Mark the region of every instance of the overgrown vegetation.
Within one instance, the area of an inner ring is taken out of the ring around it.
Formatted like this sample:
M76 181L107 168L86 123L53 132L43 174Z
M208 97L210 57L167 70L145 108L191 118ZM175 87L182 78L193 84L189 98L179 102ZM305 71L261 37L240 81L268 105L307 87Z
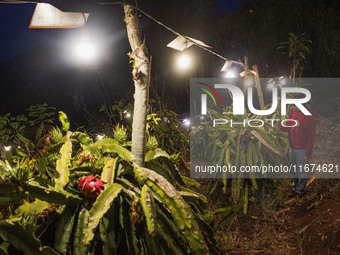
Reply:
M151 135L147 144L146 164L145 168L134 165L134 159L129 149L128 137L122 127L115 128L114 139L110 138L94 141L85 133L69 131L69 123L61 111L59 117L63 124L60 129L56 128L47 135L50 141L41 152L37 147L37 153L28 155L28 151L17 149L13 156L0 161L2 178L0 184L2 212L0 226L0 235L3 243L1 247L3 254L10 254L15 250L20 250L28 254L117 254L122 253L138 254L142 253L161 254L206 254L215 251L210 249L214 246L213 232L202 218L206 204L205 197L189 189L187 182L187 178L181 176L176 165L176 155L171 156L158 147L158 141ZM191 179L188 183L199 185Z
M86 132L71 132L68 118L63 112L59 112L59 125L54 121L55 109L47 104L32 106L28 109L28 117L22 115L15 117L10 114L1 117L3 125L2 144L12 141L12 151L4 151L0 166L2 178L0 182L1 204L1 212L0 235L3 242L1 246L5 255L18 250L30 254L117 254L121 252L132 254L148 253L155 254L203 254L216 252L213 228L219 229L242 212L247 214L249 198L257 195L258 188L262 183L254 178L248 179L231 178L225 175L223 179L212 180L206 190L199 189L200 184L182 174L187 175L189 156L189 132L181 124L176 113L168 109L150 114L147 121L146 168L134 165L134 159L130 151L131 105L121 102L115 107L108 109L104 105L100 110L106 112L109 120L100 136L96 128ZM283 133L266 125L263 129L257 130L242 127L234 128L222 127L215 130L213 137L207 137L201 132L195 132L200 138L195 140L206 143L209 149L201 152L201 157L231 165L255 164L284 161L287 148L287 139ZM204 192L210 197L221 188L226 196L222 207L212 212L208 205ZM228 107L222 116L212 110L210 118L230 118L230 111ZM15 232L19 232L27 238L16 238ZM249 119L261 117L248 115Z
M289 147L289 142L287 138L287 134L281 131L276 127L264 121L264 126L260 128L253 128L248 126L238 125L221 125L213 127L209 124L209 120L216 119L232 120L239 123L243 121L244 116L233 116L231 107L227 107L222 114L210 109L207 118L204 122L200 123L200 128L193 132L192 139L197 143L193 145L198 149L192 149L196 154L191 157L195 157L209 165L218 164L224 166L236 166L236 170L241 166L271 165L284 164L288 162L287 155ZM256 197L259 187L264 184L265 180L259 179L254 173L248 176L244 176L237 174L224 173L223 176L211 179L207 188L206 192L208 196L221 192L221 189L230 199L230 203L227 207L216 209L215 215L224 214L216 225L216 229L218 229L229 220L242 212L246 214L248 210L248 202L250 197ZM258 116L251 114L247 114L247 120L255 119L259 120L264 120L263 116ZM276 118L277 113L273 113L273 118Z

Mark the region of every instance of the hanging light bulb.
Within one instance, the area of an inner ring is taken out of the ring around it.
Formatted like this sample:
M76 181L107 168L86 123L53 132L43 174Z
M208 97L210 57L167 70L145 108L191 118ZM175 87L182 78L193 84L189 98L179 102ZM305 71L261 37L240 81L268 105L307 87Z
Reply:
M186 127L190 127L191 123L190 119L185 119L182 121L184 126Z
M221 72L223 72L223 77L226 78L235 78L237 77L237 73L236 73L235 69L231 68L231 67L233 63L232 61L228 60L226 60L226 61L221 69Z
M287 85L288 81L288 79L283 76L281 76L281 78L280 76L278 80L280 85L283 86Z
M7 151L7 152L11 150L12 146L4 146L5 151Z
M190 58L186 53L182 53L179 57L177 61L178 67L181 69L188 69L190 66L191 62Z
M88 29L86 25L82 28L81 41L77 44L75 46L75 54L78 59L83 62L87 63L91 62L95 60L98 52L95 46L89 39Z
M92 60L95 56L95 49L93 45L89 42L86 42L82 41L82 42L77 45L76 44L76 49L75 49L77 57L80 59L88 61Z
M273 79L269 79L267 83L267 88L268 90L272 90L275 86L275 81Z
M225 72L224 77L227 78L236 78L237 76L236 71L232 69L229 69Z
M244 86L247 87L252 87L254 84L254 80L251 78L245 78L244 82Z

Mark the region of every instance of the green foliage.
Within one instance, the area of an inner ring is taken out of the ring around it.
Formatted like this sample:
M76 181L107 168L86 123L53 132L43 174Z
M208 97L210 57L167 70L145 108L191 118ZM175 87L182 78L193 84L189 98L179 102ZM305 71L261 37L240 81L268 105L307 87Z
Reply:
M30 233L21 226L8 220L0 222L0 235L2 239L7 241L11 243L15 248L24 252L29 255L57 255L59 254L49 247L42 247L40 241Z
M101 175L101 179L104 183L108 184L112 184L115 178L116 169L118 165L118 158L105 157L104 160L105 165L104 166Z
M23 188L28 191L30 196L33 198L48 202L49 203L65 205L71 205L75 206L81 204L82 200L78 196L66 191L57 191L53 188L49 187L49 188L38 185L37 184L33 185L27 184L28 185L23 185Z
M23 200L28 198L28 194L26 192L20 191L17 191L13 192L3 194L0 195L2 195L0 199L0 206L7 205L20 202Z
M189 161L189 131L183 127L182 123L178 119L178 115L171 110L165 109L161 112L155 112L151 106L150 110L151 112L147 117L147 133L148 137L146 148L147 146L148 151L145 158L146 161L157 159L164 162L169 168L176 165L181 169L188 171L189 167L186 161ZM105 132L97 130L94 132L104 134L104 138L113 138L114 141L120 145L128 149L131 145L130 139L131 135L132 123L131 119L133 110L131 104L125 104L123 100L112 106L102 105L99 111L105 113L108 118L106 124L104 124ZM154 100L150 100L150 104L155 104ZM169 154L165 152L166 150Z
M111 204L115 198L117 198L122 189L122 185L115 183L108 185L105 189L98 197L92 207L89 213L88 225L87 226L84 230L84 238L83 243L88 244L94 237L93 231L98 225L100 220L109 209Z
M27 118L23 115L14 116L13 117L11 113L8 113L8 114L0 116L0 142L4 144L17 137L17 135L23 135L26 127L27 122Z
M245 0L236 11L230 12L223 17L214 19L212 23L220 22L220 25L215 25L216 29L210 33L215 33L215 38L220 38L220 46L226 49L226 54L235 60L242 55L247 55L252 64L257 64L259 67L259 71L263 76L268 77L281 76L283 73L288 74L292 64L291 59L281 56L277 50L277 46L283 41L287 41L287 34L292 33L297 36L304 33L308 34L314 43L307 45L310 50L309 61L304 62L304 73L306 77L339 77L340 73L337 64L340 58L339 49L340 34L339 31L340 18L338 14L338 4L334 1L320 1L314 0L310 1L304 0L299 1L287 0L277 0L274 5L271 1L253 0Z
M145 161L148 162L155 159L162 157L169 159L170 157L165 151L159 148L152 147L150 148L154 148L153 150L149 150L146 155L145 157Z
M150 137L155 137L158 142L160 148L166 151L171 154L176 154L180 152L181 156L185 158L183 159L189 160L189 132L182 127L182 123L180 122L176 113L166 108L163 113L158 112L148 117L148 129L147 131Z
M154 199L150 189L147 185L144 185L141 192L141 203L145 216L145 217L147 224L148 231L150 235L155 235L155 215L156 217L155 204Z
M57 143L61 141L62 134L60 132L59 127L52 130L52 125L54 121L55 108L51 107L46 104L34 105L29 107L27 117L24 115L13 116L9 113L0 117L0 144L10 146L10 151L4 151L1 147L1 156L3 160L5 157L10 161L10 165L16 165L16 158L22 159L24 157L37 159L44 156L43 154L52 141L53 143Z
M312 43L312 41L308 39L307 33L303 33L299 35L298 36L291 32L288 35L288 41L284 42L281 42L279 48L278 46L278 50L282 50L282 54L285 54L292 60L293 78L295 78L295 71L301 78L302 72L304 69L304 64L306 61L306 55L310 53L310 48L309 48Z
M36 130L35 136L35 140L38 142L48 130L52 128L52 123L54 122L55 108L50 106L46 103L42 104L32 105L28 108L29 123L32 128L32 133Z
M62 254L66 254L70 244L70 240L72 233L72 231L76 215L73 213L72 209L66 206L58 222L57 227L55 234L54 246L56 250Z
M130 162L134 161L134 158L131 152L123 147L114 142L116 141L115 140L107 138L103 138L105 139L100 140L93 144L87 145L83 145L84 150L87 150L94 154L99 153L118 153L120 157L128 162Z
M131 123L130 118L132 116L133 110L133 105L130 103L125 104L124 100L120 101L114 105L110 106L108 106L105 104L100 106L99 112L100 112L104 113L106 117L109 124L109 126L106 131L108 134L112 129L112 127L116 124L120 124L124 125L128 124L127 129L128 127L130 132L131 131L131 127L129 126L133 123Z
M15 166L9 161L0 161L0 171L6 178L0 180L0 191L3 201L0 206L10 206L15 209L7 215L2 213L0 224L0 237L11 245L13 249L22 250L29 254L94 254L102 252L106 254L117 254L121 252L132 254L209 254L207 243L214 242L209 226L204 223L203 216L206 201L205 197L187 188L174 162L178 162L178 154L171 156L155 145L159 144L154 137L153 144L149 149L147 168L139 168L134 165L133 154L115 139L107 138L94 142L84 133L67 131L65 136L58 142L46 145L43 157L36 155L32 161L25 156L16 156ZM104 189L93 202L84 198L78 189L77 182L81 176L93 175L105 182ZM54 239L53 248L43 246L45 238ZM45 228L56 229L54 236L45 236ZM30 175L19 174L19 169L28 169ZM25 239L14 235L14 231L21 234ZM198 184L186 178L186 182L196 185ZM46 217L45 214L53 214L54 217Z
M15 214L16 217L24 216L25 217L31 216L35 214L40 213L49 208L49 203L45 201L42 201L38 199L37 198L34 202L30 202L32 203L26 201L16 209Z
M148 140L146 146L148 150L156 150L154 149L158 148L158 142L154 136L150 136Z
M69 167L71 158L72 148L72 144L70 140L70 133L68 133L67 136L67 140L62 146L60 150L60 157L56 162L56 170L59 176L58 177L55 182L55 186L57 191L58 191L62 190L65 185L68 184L69 180Z
M171 163L175 165L179 163L180 161L180 152L179 152L176 154L170 155L169 160Z
M128 137L127 131L125 127L124 129L124 126L119 127L121 126L118 124L114 130L113 135L114 139L119 143L117 144L124 145L125 145L127 141Z
M26 157L21 158L23 159L15 159L12 164L8 161L7 160L3 161L0 160L0 173L4 176L8 176L13 178L19 181L26 181L33 177L34 174L35 160L30 160Z
M73 248L73 254L78 255L86 254L87 252L87 247L83 242L83 233L85 228L86 228L89 217L89 212L86 208L82 208L78 216L77 229L76 227L75 234Z
M252 166L253 165L260 164L264 165L270 163L274 164L279 162L282 163L287 163L287 155L289 144L287 137L287 134L281 131L277 127L273 127L268 123L264 122L264 127L252 128L248 126L244 127L241 125L230 127L229 125L225 125L213 128L207 125L206 128L193 133L194 138L193 141L197 142L194 146L197 148L195 157L202 157L210 162L218 162L219 164L230 165L238 167L246 165ZM220 114L210 109L211 118L220 119L225 119L230 120L232 117L234 122L243 121L243 116L238 118L230 114L232 114L227 108L224 113ZM248 119L261 119L261 117L248 114ZM209 131L209 137L205 131L205 130ZM204 127L207 124L201 123ZM198 148L202 148L203 152Z
M218 163L219 165L234 166L238 169L242 166L270 165L284 164L288 162L287 155L289 147L289 142L285 133L267 123L262 127L252 128L248 126L236 125L232 126L228 125L219 126L214 128L207 124L208 121L200 124L203 128L193 132L193 138L195 149L191 157L197 160L204 160L209 165ZM207 189L207 194L211 195L222 187L224 193L230 196L232 203L230 210L226 211L225 215L217 225L217 229L229 219L243 209L243 213L246 214L248 209L248 202L249 196L256 196L261 179L255 179L255 175L250 175L247 180L242 176L229 173L224 175L218 179L211 179ZM209 109L210 119L226 119L228 120L233 119L234 123L243 121L244 116L237 117L233 115L228 106L222 114ZM255 116L251 114L247 114L247 119L261 119L261 116ZM273 118L277 118L275 112Z
M52 118L55 114L55 108L50 106L46 103L42 104L32 105L28 108L28 116L30 117L30 121L29 122L31 126L39 126L42 124L40 123L47 124L47 123L52 124L54 121L54 119Z
M170 155L177 155L172 158L176 164L181 163L182 159L189 160L189 132L182 127L182 123L178 119L178 115L174 112L168 109L165 109L161 112L156 112L150 113L147 117L147 124L148 142L147 147L149 150L153 150L158 147L170 153ZM133 109L131 104L125 104L123 100L114 105L109 107L105 105L102 105L99 111L105 113L108 119L110 126L105 133L107 137L112 137L121 145L130 147L131 143L127 141L129 140L132 122L128 116L132 116ZM155 104L154 100L150 100L150 104ZM113 134L111 133L113 128Z
M58 128L53 128L52 132L50 133L51 141L51 142L55 144L61 142L63 135L60 129Z
M61 122L62 126L62 130L65 132L69 130L70 126L70 124L67 117L65 113L61 111L59 111L59 121Z

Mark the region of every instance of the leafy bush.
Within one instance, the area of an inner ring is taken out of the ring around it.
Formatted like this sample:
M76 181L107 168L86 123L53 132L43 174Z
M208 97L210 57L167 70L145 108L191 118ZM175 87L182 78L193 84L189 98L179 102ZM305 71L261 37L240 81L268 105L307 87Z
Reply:
M7 255L11 249L21 250L27 254L150 254L205 254L210 253L209 247L213 247L214 240L212 231L203 219L206 198L186 187L187 178L183 178L167 153L153 144L149 149L146 156L146 167L135 166L133 156L124 143L119 144L115 139L105 138L95 142L85 133L69 131L69 124L63 113L60 113L64 134L61 139L53 139L55 143L49 144L45 153L33 159L25 155L0 162L0 172L3 177L0 179L1 207L0 236L3 242L0 246L0 252ZM192 179L189 183L195 183Z
M178 114L171 110L166 108L161 111L157 111L152 107L150 106L150 113L147 117L147 133L149 137L154 137L158 142L160 148L171 154L178 154L179 163L182 163L183 167L189 170L189 168L186 164L190 157L189 140L189 132L183 126L183 125L178 118ZM105 125L105 133L107 137L114 137L117 141L121 131L125 132L123 135L127 137L131 137L131 128L132 124L131 119L133 116L133 105L129 103L126 105L123 100L112 106L102 105L99 111L105 113L107 121L107 125ZM150 105L154 104L154 100L150 100ZM120 130L124 127L124 130Z
M286 134L276 127L272 127L270 123L264 121L264 126L255 128L241 125L223 125L212 127L206 121L200 124L201 128L196 128L192 133L192 138L194 143L196 155L190 155L199 159L204 159L210 164L216 164L228 166L236 166L236 170L241 166L269 165L267 164L275 165L288 163L287 155L289 147L289 142ZM247 214L249 196L255 196L257 192L260 180L252 176L248 179L244 178L236 178L230 175L224 174L223 178L217 179L211 179L207 189L207 194L210 195L218 189L216 188L222 186L224 193L229 193L232 200L232 205L225 208L218 209L215 213L225 215L217 225L217 229L225 222L243 209L243 213ZM263 116L257 116L250 114L243 116L234 116L229 106L222 114L210 109L208 119L225 119L230 122L230 118L235 122L242 122L244 118L251 119L263 119ZM275 111L273 118L277 116Z

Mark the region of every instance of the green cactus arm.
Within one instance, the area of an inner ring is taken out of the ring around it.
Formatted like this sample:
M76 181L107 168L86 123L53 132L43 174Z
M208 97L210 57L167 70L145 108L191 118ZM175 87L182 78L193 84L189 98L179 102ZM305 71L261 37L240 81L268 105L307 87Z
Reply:
M59 175L55 180L55 187L57 191L63 190L64 186L69 183L69 167L71 159L72 148L72 144L70 140L70 137L71 133L68 133L66 142L63 144L60 150L60 158L57 160L56 165L56 169Z
M141 254L137 246L137 242L135 224L132 219L130 209L131 208L129 202L128 203L125 199L121 201L120 206L120 210L123 226L123 227L125 234L126 242L129 254Z
M199 193L189 189L182 187L181 190L183 190L179 192L186 201L185 197L189 197L195 199L200 200L205 203L209 202L208 201L208 199L203 195Z
M185 176L182 176L182 178L185 184L188 185L195 186L196 188L200 188L201 185L195 180Z
M8 220L4 220L0 222L0 235L2 239L7 241L12 244L15 248L24 252L28 255L58 255L58 253L49 247L42 247L40 241L30 233L21 226Z
M104 158L104 165L103 170L101 174L101 180L105 183L109 185L113 183L113 181L115 178L115 170L117 165L118 159L119 158L115 158L108 157Z
M54 247L57 251L63 254L67 254L67 250L70 239L72 233L72 229L74 224L75 218L75 214L73 210L72 211L70 207L66 206L59 221L57 225L56 224L57 228L55 234L55 238Z
M26 185L22 187L29 192L30 196L34 197L46 202L58 204L77 205L79 205L82 201L79 197L65 191L57 191L52 188L43 187L38 185L36 185L26 184Z
M184 235L187 239L190 247L194 253L199 254L204 254L208 247L203 248L202 244L199 239L199 235L197 229L197 224L192 217L190 209L186 203L172 184L167 181L164 177L151 170L144 168L138 168L137 166L136 171L142 172L147 178L146 184L156 193L163 199L167 207L171 212L177 225L184 231Z
M30 203L26 201L15 210L15 215L18 216L22 216L26 217L30 216L31 217L35 214L41 213L42 212L50 207L50 203L46 202L47 201L42 201L38 199L35 199L35 201L31 203Z
M125 148L116 143L113 139L105 138L101 140L100 140L93 144L87 145L89 146L84 146L84 150L88 150L92 153L94 153L97 151L101 151L104 153L118 153L120 157L124 160L128 162L130 162L134 161L134 158L131 152Z
M7 205L12 203L16 203L28 198L28 193L23 191L15 191L17 192L12 192L4 194L1 194L0 199L0 206Z
M145 168L151 169L164 177L172 184L174 185L175 183L175 179L170 170L162 166L162 165L155 162L146 162L145 166L147 167Z
M83 235L84 228L85 229L88 222L89 216L89 211L85 208L83 208L80 212L78 218L76 231L75 232L73 246L74 246L73 251L73 255L82 255L87 254L87 245L84 245L83 240L84 236Z
M64 112L60 111L59 112L59 121L61 122L62 126L62 130L66 132L67 131L68 131L70 127L70 123L69 123L67 115Z
M147 227L149 234L154 235L155 235L155 219L156 215L155 208L154 199L152 194L148 186L144 185L141 192L141 204L145 215L147 226Z
M122 185L115 183L113 183L105 188L99 196L98 196L89 213L89 222L87 226L84 230L84 244L89 244L90 242L94 237L93 230L98 226L99 222L99 221L103 216L109 209L114 199L118 196L122 189Z
M170 155L166 152L163 150L159 148L156 148L158 149L148 151L145 157L145 161L147 162L158 158L161 157L170 158Z
M88 136L87 134L79 132L74 132L72 136L72 138L76 140L83 145L90 145L90 144L92 141Z
M118 248L117 246L116 239L116 235L117 223L115 219L115 206L113 205L107 213L102 219L99 226L100 232L100 237L103 242L103 255L117 255Z

